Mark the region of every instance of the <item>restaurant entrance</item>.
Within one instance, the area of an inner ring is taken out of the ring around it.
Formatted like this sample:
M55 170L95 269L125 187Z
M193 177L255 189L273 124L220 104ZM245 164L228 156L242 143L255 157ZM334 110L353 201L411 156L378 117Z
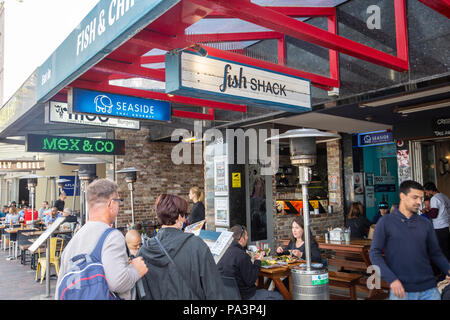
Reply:
M27 185L27 179L19 179L19 205L24 199L27 206L29 203L29 191Z

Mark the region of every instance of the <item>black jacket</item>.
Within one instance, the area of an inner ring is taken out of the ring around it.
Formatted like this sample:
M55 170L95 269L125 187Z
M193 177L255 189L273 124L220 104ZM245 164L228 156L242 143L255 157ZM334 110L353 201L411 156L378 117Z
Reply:
M251 259L247 252L235 239L219 261L218 266L220 272L223 276L235 278L241 295L241 298L245 300L254 296L257 289L255 283L259 275L261 267L261 261L257 260L252 264Z
M201 221L205 219L205 208L202 202L198 201L193 206L190 214L188 218L189 224L193 224L197 222Z
M142 299L165 300L223 299L223 295L224 289L221 277L209 248L202 239L192 234L185 233L180 230L173 228L162 228L157 234L158 239L171 257L177 266L174 265L162 251L154 238L150 238L139 251L137 256L142 256L147 266L149 271L143 278L143 283L145 295Z
M369 227L370 229L371 224L367 219L367 218L363 216L358 217L350 219L347 219L346 226L350 227L351 235L350 233L351 238L363 239L364 237L368 235Z
M319 247L317 243L314 239L310 238L311 250L311 261L314 262L322 263L322 259ZM295 247L295 242L291 240L284 250L280 255L289 255L289 251L287 250L298 250L302 252L303 254L301 258L299 259L304 259L306 260L305 248L305 244L303 243L299 248Z

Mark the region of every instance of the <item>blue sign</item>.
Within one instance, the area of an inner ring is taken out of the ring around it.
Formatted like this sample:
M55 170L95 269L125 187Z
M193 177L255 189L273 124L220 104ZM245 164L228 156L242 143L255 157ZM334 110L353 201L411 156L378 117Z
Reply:
M37 88L37 101L45 101L102 59L126 41L138 31L144 28L181 0L100 0L98 3L64 41L38 69Z
M67 196L74 196L75 176L61 176L58 178L62 179L66 179L71 181L70 182L66 182L64 187L63 190ZM80 182L78 178L77 181L76 197L80 195Z
M75 113L84 113L100 115L111 117L121 117L148 120L152 120L169 121L171 117L171 108L169 102L115 94L74 88L69 93L68 99L69 105L69 111Z
M358 134L358 147L364 147L378 145L389 144L394 143L392 132L388 131L378 131L374 132L370 132Z

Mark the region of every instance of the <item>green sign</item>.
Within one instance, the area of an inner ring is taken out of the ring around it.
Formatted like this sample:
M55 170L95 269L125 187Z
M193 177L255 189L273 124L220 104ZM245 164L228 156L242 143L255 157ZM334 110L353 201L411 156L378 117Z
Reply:
M312 284L313 286L317 285L321 285L326 284L329 282L328 279L328 274L323 274L321 275L313 275L312 278Z
M28 134L26 141L26 152L67 153L91 154L114 155L121 155L125 154L125 140L101 139L87 138L83 137L61 136L38 135L34 134Z

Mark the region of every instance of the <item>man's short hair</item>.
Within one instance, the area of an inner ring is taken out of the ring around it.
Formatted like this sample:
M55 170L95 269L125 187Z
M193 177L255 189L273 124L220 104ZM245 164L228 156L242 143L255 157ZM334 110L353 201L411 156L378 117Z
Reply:
M233 239L238 241L238 239L239 241L244 234L245 234L246 228L245 226L240 225L236 225L231 228L231 232L233 232Z
M402 193L406 195L410 192L411 189L414 189L424 191L424 190L423 186L419 183L415 181L411 180L406 180L400 184L399 191L399 193Z
M72 213L72 209L70 208L64 208L63 212L67 212L70 216Z
M438 190L436 186L433 182L427 182L424 186L424 190L435 192L438 192Z
M93 206L97 203L105 202L109 200L109 199L113 194L118 192L118 185L114 181L107 179L98 179L88 185L86 192L86 196L89 208Z
M43 201L44 204L45 202L48 206L49 202L47 201Z

